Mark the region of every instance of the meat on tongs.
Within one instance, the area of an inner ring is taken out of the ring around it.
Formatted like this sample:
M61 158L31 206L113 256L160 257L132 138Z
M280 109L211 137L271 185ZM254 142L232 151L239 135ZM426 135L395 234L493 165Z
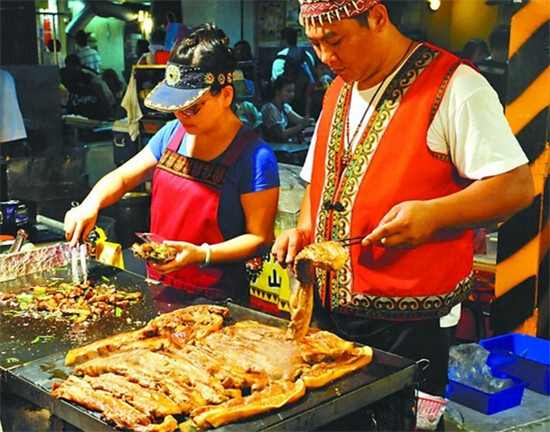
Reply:
M291 292L289 304L291 319L287 329L287 338L296 341L302 339L308 332L310 326L313 310L314 287L315 277L315 267L333 271L341 269L345 264L349 257L348 250L340 243L336 241L327 241L325 242L315 243L311 244L300 251L296 256L293 269L298 283Z

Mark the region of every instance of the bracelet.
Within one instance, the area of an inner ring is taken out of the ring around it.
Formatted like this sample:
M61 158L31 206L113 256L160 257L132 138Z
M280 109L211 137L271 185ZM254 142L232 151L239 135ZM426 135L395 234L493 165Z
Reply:
M208 243L204 243L200 246L206 249L206 253L204 261L200 264L199 263L199 267L203 268L208 266L210 264L211 258L211 249L209 244Z

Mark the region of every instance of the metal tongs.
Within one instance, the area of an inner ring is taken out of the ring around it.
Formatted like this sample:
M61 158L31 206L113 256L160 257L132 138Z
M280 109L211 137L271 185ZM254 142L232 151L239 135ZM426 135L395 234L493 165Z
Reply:
M87 264L88 252L87 245L83 243L71 248L71 266L72 282L75 284L86 284L88 275Z
M366 236L354 236L356 237L352 237L335 240L337 242L341 244L342 246L347 247L360 244L361 244L362 239Z
M28 237L27 232L23 229L19 229L17 232L16 237L13 242L13 243L8 252L9 253L15 253L20 252L24 242Z

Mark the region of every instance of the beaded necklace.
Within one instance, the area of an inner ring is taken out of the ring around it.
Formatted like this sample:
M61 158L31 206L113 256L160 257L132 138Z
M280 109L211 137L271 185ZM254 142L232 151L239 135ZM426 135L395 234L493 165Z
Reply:
M388 78L392 75L407 56L416 42L412 40L407 49L403 55L377 87L374 93L365 109L361 118L352 136L350 133L350 116L352 91L349 92L349 98L346 105L347 105L345 120L344 144L341 162L341 168L343 173L351 160L354 151L353 146L358 134L363 128L363 124L371 107L380 91L386 82Z

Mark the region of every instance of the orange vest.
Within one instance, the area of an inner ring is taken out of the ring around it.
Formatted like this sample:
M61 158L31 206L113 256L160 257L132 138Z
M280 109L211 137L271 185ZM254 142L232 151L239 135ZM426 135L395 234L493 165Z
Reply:
M452 75L462 61L458 57L425 43L417 49L401 68L385 90L348 165L343 168L344 136L343 127L351 93L351 85L337 78L327 92L318 129L310 194L315 241L368 235L395 204L411 200L428 200L458 192L469 184L459 177L448 155L432 153L427 144L427 133ZM470 291L473 256L473 234L471 230L446 230L437 231L427 243L412 249L382 248L372 244L365 249L359 245L350 247L350 260L339 272L318 271L319 295L324 307L338 312L392 320L434 318L448 313L452 306L464 300Z

